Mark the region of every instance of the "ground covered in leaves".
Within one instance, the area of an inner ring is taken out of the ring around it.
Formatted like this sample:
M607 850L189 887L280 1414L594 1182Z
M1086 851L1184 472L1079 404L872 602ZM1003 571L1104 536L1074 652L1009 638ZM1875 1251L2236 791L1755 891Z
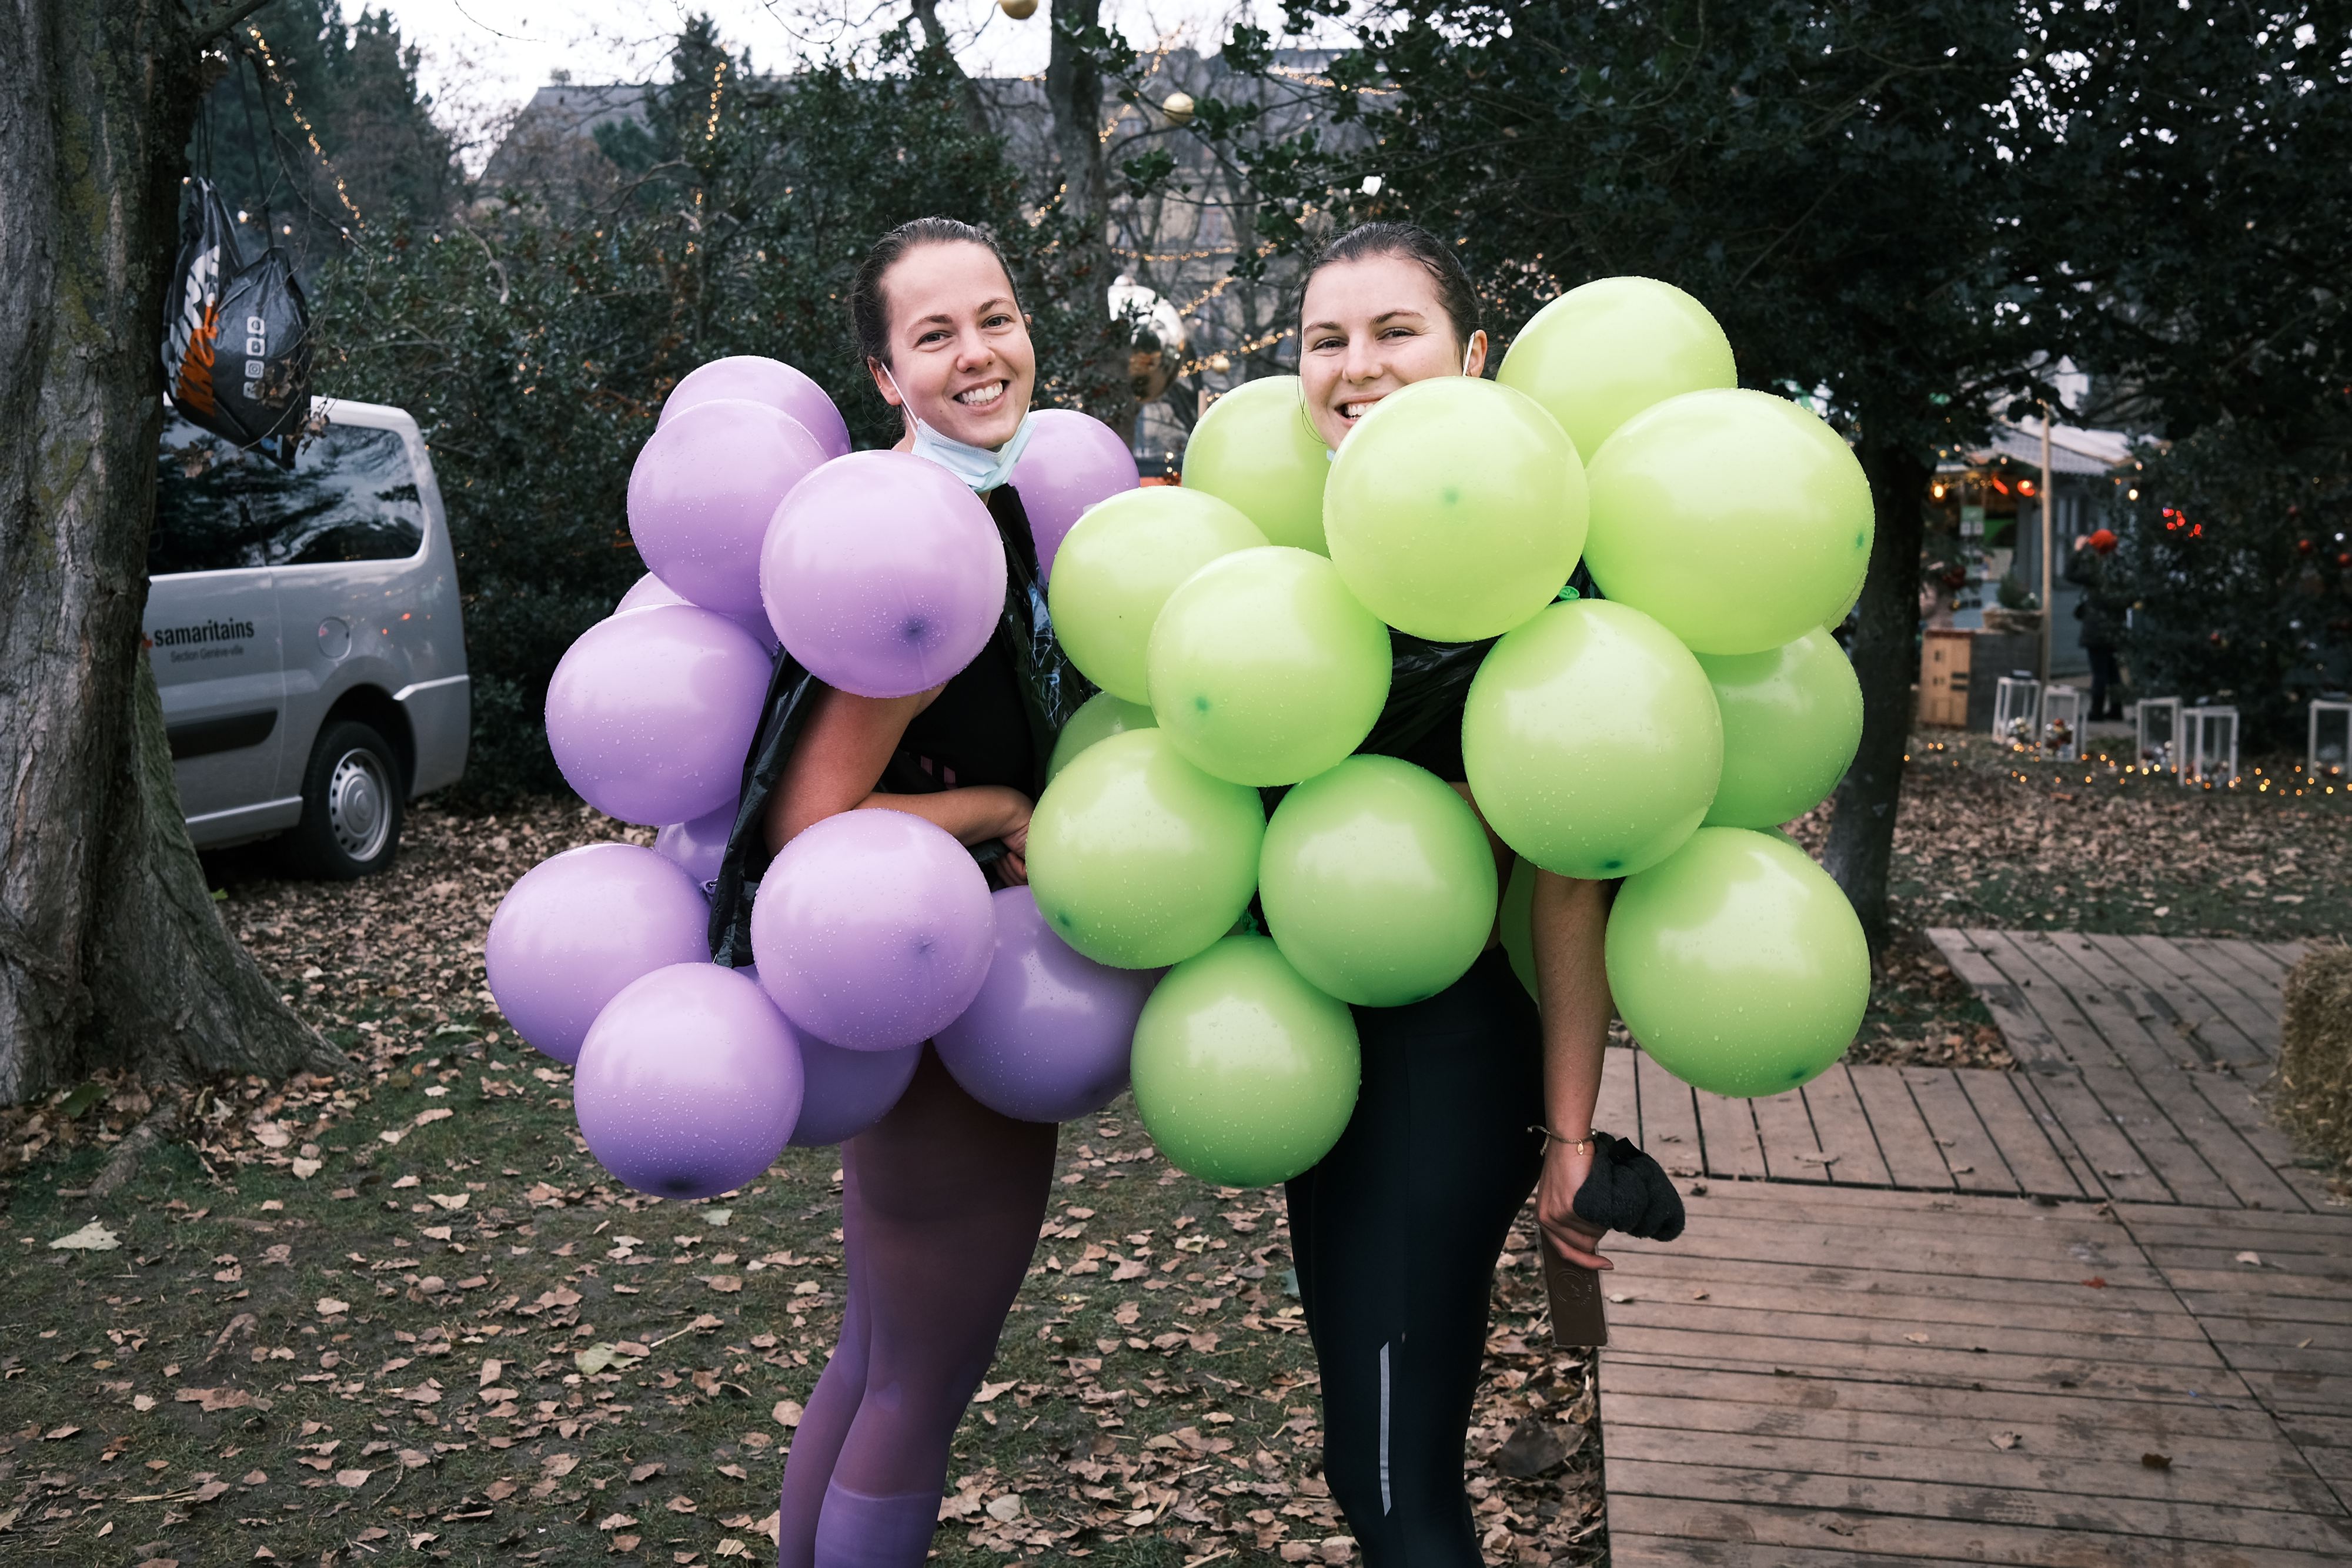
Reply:
M283 883L256 852L214 860L227 919L300 1009L362 1065L345 1082L211 1085L194 1107L200 1135L152 1156L132 1186L101 1204L82 1188L151 1102L140 1085L100 1080L0 1121L0 1364L10 1430L0 1432L0 1561L63 1564L420 1562L768 1562L776 1478L840 1316L838 1190L829 1151L791 1151L758 1186L711 1205L653 1202L606 1182L573 1134L565 1072L518 1046L483 989L479 942L499 894L530 863L581 841L646 834L553 804L495 819L417 810L395 868L359 885ZM1318 1400L1276 1197L1205 1187L1159 1161L1125 1105L1065 1130L1055 1205L998 1363L959 1437L937 1555L957 1566L1031 1555L1164 1567L1349 1561L1353 1547L1320 1479ZM2004 1065L1997 1033L1918 932L1934 924L2306 938L2352 931L2352 800L2278 785L2193 790L2115 765L2041 763L1979 739L1920 737L1898 827L1894 893L1901 935L1874 993L1859 1059ZM1600 1456L1590 1362L1546 1345L1539 1282L1525 1227L1510 1239L1472 1449L1473 1486L1490 1561L1593 1563L1602 1555ZM1796 825L1818 849L1823 819Z

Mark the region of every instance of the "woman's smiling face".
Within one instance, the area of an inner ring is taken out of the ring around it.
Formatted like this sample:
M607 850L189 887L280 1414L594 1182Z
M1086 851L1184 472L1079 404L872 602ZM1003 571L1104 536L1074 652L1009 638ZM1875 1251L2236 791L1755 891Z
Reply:
M921 245L907 252L886 274L880 286L887 308L889 365L872 367L877 387L887 402L911 410L943 435L976 446L996 449L1013 437L1029 410L1035 375L1034 350L1005 272L991 250L976 243L945 242Z
M1309 420L1327 445L1336 450L1359 421L1380 399L1417 381L1465 372L1465 350L1440 298L1435 282L1423 267L1402 255L1378 255L1325 265L1311 276L1302 299L1300 372ZM1486 343L1484 331L1474 334L1468 348L1468 374L1483 371Z

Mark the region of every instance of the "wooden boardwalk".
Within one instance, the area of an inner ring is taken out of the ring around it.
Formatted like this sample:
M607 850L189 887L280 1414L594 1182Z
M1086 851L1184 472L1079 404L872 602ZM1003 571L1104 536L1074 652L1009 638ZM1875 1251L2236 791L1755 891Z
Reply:
M1934 935L1995 1014L2021 1071L1843 1068L1791 1094L1744 1103L1691 1092L1633 1051L1612 1060L1600 1124L1632 1130L1685 1181L1691 1228L1669 1246L1612 1239L1612 1347L1601 1355L1601 1414L1614 1563L1857 1568L1864 1564L2345 1564L2352 1560L2352 1216L2294 1155L2255 1098L2277 1046L2277 986L2294 950L2257 946L1971 931Z

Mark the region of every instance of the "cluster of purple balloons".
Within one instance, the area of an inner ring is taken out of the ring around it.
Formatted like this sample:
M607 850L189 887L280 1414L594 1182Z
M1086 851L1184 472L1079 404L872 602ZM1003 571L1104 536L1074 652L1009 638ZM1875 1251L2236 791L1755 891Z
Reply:
M782 361L746 355L707 363L677 383L638 458L627 493L630 531L650 571L566 653L549 686L550 747L572 788L607 815L659 829L654 848L599 843L551 858L517 881L494 916L485 954L492 996L524 1040L575 1070L575 1110L593 1153L631 1187L668 1197L710 1197L754 1180L786 1144L834 1144L877 1122L904 1092L927 1040L969 1092L1006 1115L1056 1122L1099 1109L1126 1086L1129 1043L1156 974L1112 969L1078 956L1052 934L1024 888L992 894L970 852L937 826L904 812L860 810L815 823L788 844L763 878L751 918L755 967L733 971L709 961L707 894L737 820L742 764L760 719L778 644L825 683L871 697L912 695L949 679L985 646L1003 605L1006 564L994 524L976 497L935 465L899 452L852 452L845 422L817 383ZM1139 481L1124 441L1087 415L1041 413L1015 472L1043 567L1084 508Z

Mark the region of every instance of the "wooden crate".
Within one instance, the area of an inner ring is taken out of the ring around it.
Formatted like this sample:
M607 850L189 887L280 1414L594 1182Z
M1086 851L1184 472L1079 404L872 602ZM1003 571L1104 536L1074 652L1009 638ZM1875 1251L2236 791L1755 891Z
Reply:
M1964 630L1929 628L1924 633L1921 668L1918 685L1917 722L1926 726L1963 728L1968 723L1973 633Z

